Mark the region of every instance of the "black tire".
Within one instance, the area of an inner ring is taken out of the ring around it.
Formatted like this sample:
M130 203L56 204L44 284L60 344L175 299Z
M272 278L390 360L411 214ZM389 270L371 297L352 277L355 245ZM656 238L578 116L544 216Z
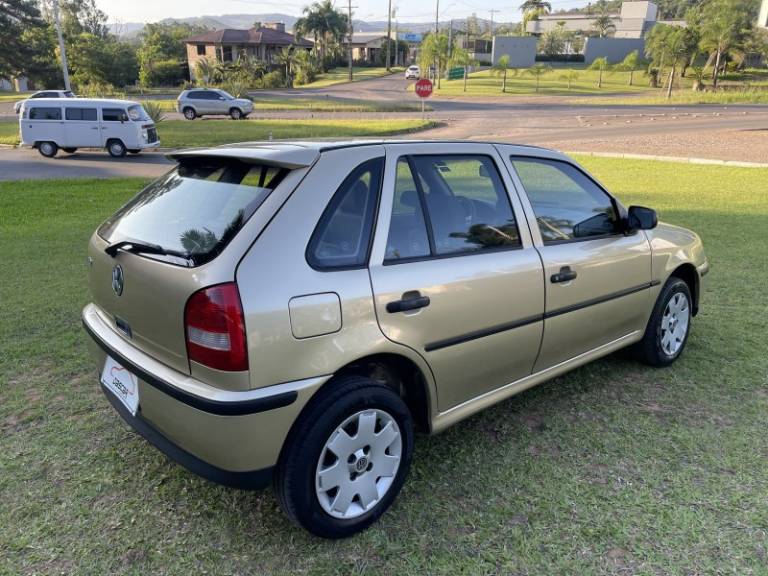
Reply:
M56 143L48 141L44 141L37 144L38 152L45 157L50 158L55 157L59 149L58 145Z
M121 158L125 156L127 152L126 148L122 141L118 139L109 139L106 144L106 148L111 157L117 158Z
M76 152L77 150L77 148L69 147L65 148L62 148L63 151L69 154L72 154Z
M388 509L401 489L409 470L413 449L413 421L408 408L398 394L388 387L365 377L350 376L341 378L317 394L310 402L294 425L285 444L274 475L274 486L281 508L292 521L318 536L326 538L345 538L363 530L372 524ZM318 499L315 486L315 477L320 457L328 440L345 419L361 411L370 409L382 411L395 420L400 430L401 440L401 459L393 480L388 489L373 507L356 518L346 519L333 517L324 510Z
M190 107L185 107L182 112L186 120L194 120L198 116L195 110L194 109Z
M235 107L234 107L230 109L229 114L233 120L239 120L243 118L243 113L239 108Z
M141 149L131 149L127 151L133 155L137 155L141 153Z
M671 365L682 353L686 346L691 327L692 313L692 297L688 284L683 280L677 277L671 277L663 287L655 304L642 340L635 345L634 350L635 356L644 363L656 367L663 367ZM687 299L688 323L684 336L677 349L673 353L669 353L662 347L663 327L664 314L668 304L679 293Z

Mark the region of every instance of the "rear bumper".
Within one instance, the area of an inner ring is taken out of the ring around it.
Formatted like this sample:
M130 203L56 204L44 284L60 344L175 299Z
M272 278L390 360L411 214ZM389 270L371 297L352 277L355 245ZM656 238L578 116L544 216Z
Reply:
M213 387L167 366L140 350L118 333L98 307L90 303L82 312L83 325L90 338L88 342L91 354L100 371L108 355L138 377L139 407L136 417L132 416L109 390L104 392L126 422L165 454L199 475L222 484L241 487L259 487L269 480L270 470L277 462L283 444L293 423L310 397L329 377L320 377L244 391L230 391Z

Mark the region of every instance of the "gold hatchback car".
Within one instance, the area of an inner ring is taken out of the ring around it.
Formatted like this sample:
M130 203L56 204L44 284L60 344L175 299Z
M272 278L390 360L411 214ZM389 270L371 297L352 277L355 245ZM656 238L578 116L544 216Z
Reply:
M320 537L345 537L366 528L390 506L405 481L413 451L415 429L433 434L495 403L592 360L631 345L642 362L666 367L683 353L708 265L699 236L682 228L658 223L653 209L624 206L582 168L562 154L536 147L470 142L379 141L367 142L241 144L173 153L177 166L138 194L97 229L87 247L92 301L82 313L105 395L124 420L157 448L195 473L219 483L244 488L262 487L272 481L283 509L291 519Z

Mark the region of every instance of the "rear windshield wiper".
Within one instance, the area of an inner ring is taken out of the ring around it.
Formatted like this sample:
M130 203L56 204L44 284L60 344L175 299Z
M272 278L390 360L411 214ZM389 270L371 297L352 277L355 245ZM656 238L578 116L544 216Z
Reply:
M121 250L133 253L153 254L167 256L172 256L184 259L185 261L189 261L189 255L185 253L173 250L168 250L156 244L147 243L133 240L122 240L109 245L104 250L107 254L113 257Z

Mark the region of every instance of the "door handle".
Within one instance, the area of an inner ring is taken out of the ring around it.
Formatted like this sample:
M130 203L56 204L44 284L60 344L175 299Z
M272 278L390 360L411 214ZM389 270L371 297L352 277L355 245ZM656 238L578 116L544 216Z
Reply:
M423 308L429 306L430 302L430 298L427 296L423 296L417 291L411 291L403 294L403 298L400 300L390 302L386 304L386 310L390 313L395 313L408 311Z
M563 266L558 273L553 274L550 278L552 283L561 283L568 282L573 280L577 277L577 273L568 266Z

